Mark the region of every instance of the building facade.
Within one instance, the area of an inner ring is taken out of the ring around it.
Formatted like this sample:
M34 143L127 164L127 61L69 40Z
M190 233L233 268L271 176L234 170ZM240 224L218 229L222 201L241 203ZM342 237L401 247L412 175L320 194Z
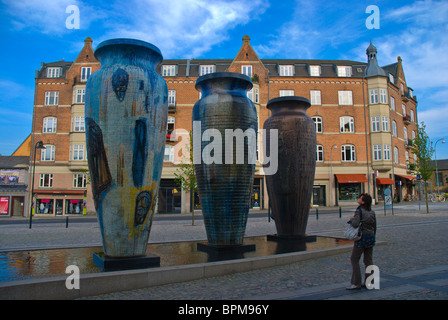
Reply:
M260 59L252 47L248 36L244 36L241 48L233 59L165 59L157 70L167 82L169 111L164 164L157 206L158 213L189 212L191 207L201 208L197 195L190 202L190 195L175 183L175 174L179 167L176 151L178 128L190 132L192 128L192 112L194 105L200 98L200 93L194 88L197 77L212 72L234 72L246 74L253 79L253 89L247 94L256 106L260 130L270 113L266 106L269 100L281 96L291 95L307 97L312 104L307 113L315 122L317 137L316 159L317 163L313 193L313 204L322 206L347 205L355 204L359 193L370 192L377 201L382 201L385 188L390 188L399 200L414 192L412 170L415 157L409 150L417 129L417 102L412 89L408 87L405 79L401 57L395 63L382 67L378 65L376 48L371 44L367 49L367 62L333 60ZM90 74L100 68L100 64L93 55L92 40L87 37L84 47L74 62L62 61L42 64L36 75L36 90L33 121L32 147L41 140L47 149L38 150L36 161L35 190L38 214L77 214L94 211L90 188L88 182L84 125L84 104L85 84ZM268 199L263 170L263 138L260 132L258 137L257 160L251 207L256 208L268 208Z

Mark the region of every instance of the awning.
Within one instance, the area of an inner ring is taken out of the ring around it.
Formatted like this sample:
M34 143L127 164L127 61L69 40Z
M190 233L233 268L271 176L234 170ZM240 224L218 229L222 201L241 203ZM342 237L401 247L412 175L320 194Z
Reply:
M338 183L359 183L366 182L368 181L365 175L363 174L337 174L336 177L338 181Z
M376 184L379 185L393 185L393 180L389 178L376 178Z
M411 176L399 175L395 175L397 176L411 181L414 180L416 180L416 177Z
M85 191L86 190L56 190L52 189L44 190L46 189L42 189L38 190L34 190L33 192L36 194L44 194L61 195L65 195L63 194L70 195L83 195Z

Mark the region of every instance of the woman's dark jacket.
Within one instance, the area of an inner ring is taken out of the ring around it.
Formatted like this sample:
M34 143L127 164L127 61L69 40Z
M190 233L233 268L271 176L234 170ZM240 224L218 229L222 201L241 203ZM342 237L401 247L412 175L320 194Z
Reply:
M358 227L360 222L361 222L361 230L363 235L375 235L376 233L377 226L376 221L376 216L374 211L367 211L363 206L359 206L356 210L354 216L354 218L350 219L349 223L355 228Z

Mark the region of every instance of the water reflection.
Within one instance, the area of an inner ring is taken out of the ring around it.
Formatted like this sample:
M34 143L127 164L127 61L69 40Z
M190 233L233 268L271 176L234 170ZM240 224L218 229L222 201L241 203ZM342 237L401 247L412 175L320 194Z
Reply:
M326 237L316 237L316 241L302 243L269 241L264 236L245 238L244 244L255 244L257 250L248 252L216 254L209 254L197 249L197 241L176 242L152 244L148 245L147 252L160 256L160 267L193 264L265 256L292 252L305 251L335 247L354 243L349 240ZM66 275L65 270L67 266L72 265L78 266L82 274L103 272L93 262L92 257L93 253L102 251L102 247L90 247L86 248L75 248L0 252L0 282L4 282L36 278Z

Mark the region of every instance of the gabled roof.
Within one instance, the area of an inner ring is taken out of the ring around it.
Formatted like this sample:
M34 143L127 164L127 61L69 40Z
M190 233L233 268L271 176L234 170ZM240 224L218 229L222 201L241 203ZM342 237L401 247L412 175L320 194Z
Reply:
M25 156L0 156L0 169L11 169L24 168L28 168L29 164L29 157Z

